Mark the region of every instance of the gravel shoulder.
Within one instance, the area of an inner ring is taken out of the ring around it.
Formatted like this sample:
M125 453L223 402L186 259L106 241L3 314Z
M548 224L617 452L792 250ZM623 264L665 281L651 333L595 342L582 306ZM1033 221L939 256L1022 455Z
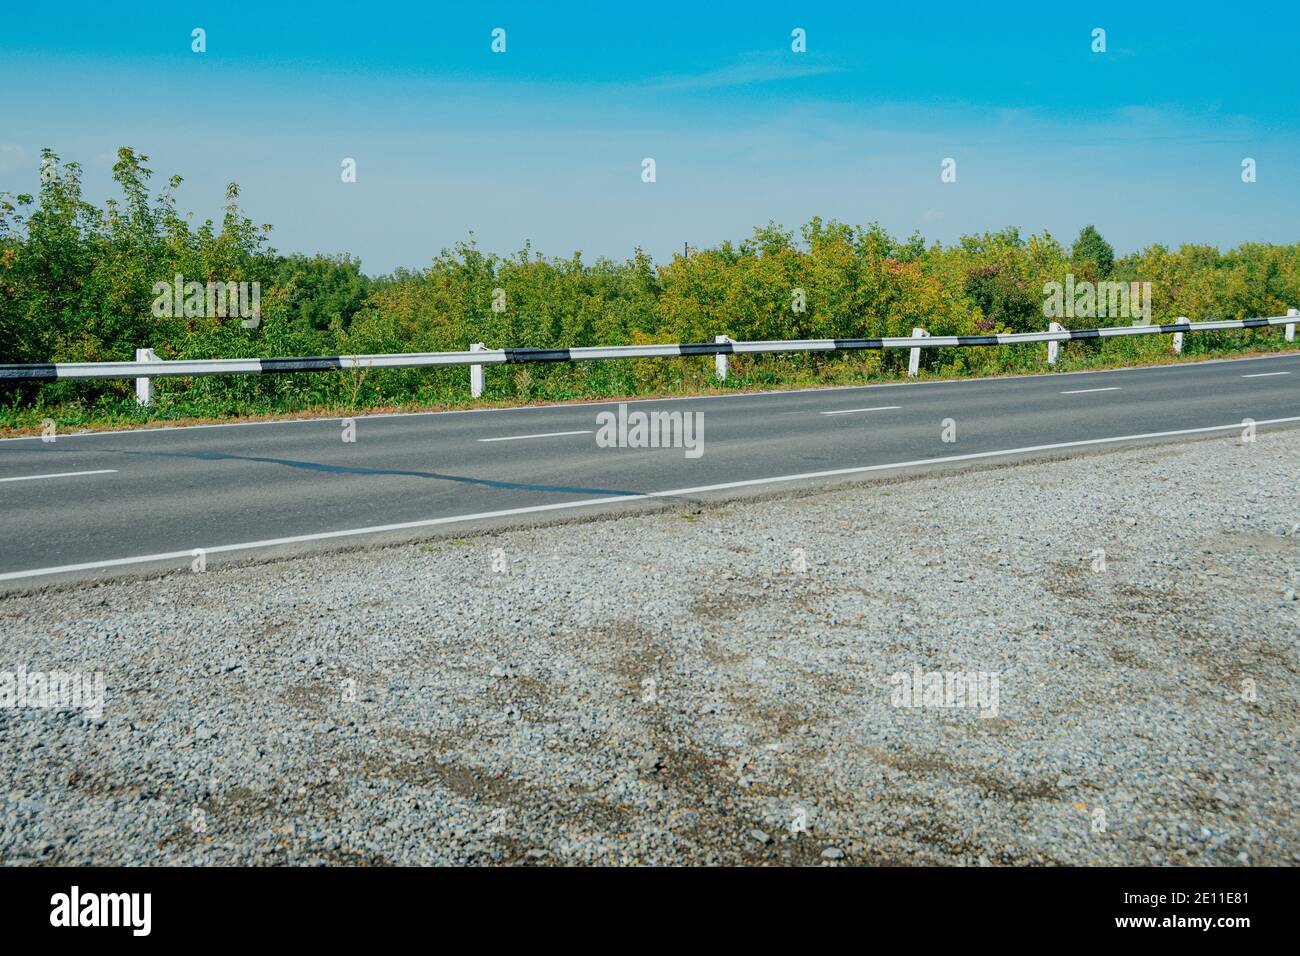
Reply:
M1091 864L1291 865L1300 860L1297 636L1300 631L1300 429L1113 451L1053 461L836 487L817 493L308 557L0 598L0 671L104 673L103 715L76 708L0 706L0 864ZM917 675L928 692L934 675L972 675L978 698L956 700L952 678L934 695L899 698Z

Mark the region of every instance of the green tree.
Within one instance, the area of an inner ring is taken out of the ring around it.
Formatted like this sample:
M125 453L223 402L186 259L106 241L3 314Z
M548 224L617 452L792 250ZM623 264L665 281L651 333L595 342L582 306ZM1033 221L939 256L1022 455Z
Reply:
M1101 235L1094 225L1089 224L1082 228L1072 248L1072 259L1077 263L1092 263L1101 278L1110 276L1114 267L1114 249Z

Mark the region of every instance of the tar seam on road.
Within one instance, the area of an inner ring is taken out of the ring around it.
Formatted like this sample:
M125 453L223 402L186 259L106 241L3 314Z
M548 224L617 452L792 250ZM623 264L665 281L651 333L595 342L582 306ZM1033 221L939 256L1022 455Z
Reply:
M802 480L842 476L1039 452L1239 429L1243 424L1235 422L1230 424L1046 444L933 458L746 480L681 489L570 501L345 530L316 533L202 548L207 555L398 531L449 524L641 500L667 498ZM1 581L193 557L195 549L4 573L0 573ZM1300 422L1300 416L1255 421L1256 426Z

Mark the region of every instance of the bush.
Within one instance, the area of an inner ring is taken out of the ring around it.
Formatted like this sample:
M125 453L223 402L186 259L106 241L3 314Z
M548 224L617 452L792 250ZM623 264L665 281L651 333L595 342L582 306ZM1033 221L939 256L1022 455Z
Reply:
M37 197L0 194L0 363L130 359L137 347L151 346L165 359L464 350L472 343L537 348L665 342L712 342L719 333L738 339L906 337L916 325L938 334L1043 330L1044 283L1066 278L1151 282L1153 321L1279 315L1300 301L1300 245L1247 244L1224 253L1210 246L1150 247L1119 260L1094 226L1085 226L1068 254L1047 232L1024 239L1015 227L928 247L918 234L900 242L875 222L861 227L815 217L796 233L772 222L747 239L681 255L659 266L639 249L626 261L547 258L526 246L509 258L483 252L471 238L437 254L426 269L370 279L349 255L281 256L267 245L270 226L257 226L238 208L239 187L228 186L223 220L193 226L174 207L179 175L153 195L147 157L123 147L113 173L123 195L100 209L82 199L79 166L44 152L49 169ZM464 368L158 380L155 418L307 409L467 402ZM711 359L691 359L542 365L487 371L487 398L522 400L603 396L714 387ZM65 420L138 416L130 381L0 385L0 423L29 423L46 408ZM727 387L785 382L856 381L900 374L908 356L898 352L737 356ZM154 282L185 279L259 282L261 323L248 328L235 319L153 314ZM1043 349L1011 348L925 350L924 368L942 374L982 374L1043 368ZM1167 338L1127 339L1120 344L1072 343L1062 351L1062 368L1093 361L1135 361L1168 353ZM1278 347L1279 333L1191 337L1188 351Z

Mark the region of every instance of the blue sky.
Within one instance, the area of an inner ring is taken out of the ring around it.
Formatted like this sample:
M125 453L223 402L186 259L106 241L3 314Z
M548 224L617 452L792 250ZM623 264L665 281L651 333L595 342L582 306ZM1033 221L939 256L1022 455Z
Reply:
M273 245L285 252L351 252L369 273L424 265L438 250L475 233L482 248L507 254L528 241L545 254L627 257L638 244L662 261L680 249L744 237L771 218L793 227L817 215L943 240L1013 224L1068 240L1093 221L1121 252L1151 244L1300 240L1300 103L1294 60L1300 45L1300 7L1294 3L1008 4L656 3L614 3L10 4L0 18L0 191L35 191L41 146L83 163L88 196L98 202L115 193L109 176L115 148L127 144L148 155L159 182L173 171L185 177L179 205L201 217L218 214L224 183L238 181L250 217L274 224ZM357 160L357 182L340 182L343 157ZM806 29L807 53L791 52L791 29ZM194 27L206 29L207 53L190 51ZM1245 156L1257 160L1258 181L1240 181ZM957 182L940 182L940 163L957 160ZM490 52L494 27L506 29L506 53ZM656 160L657 182L640 181L644 157ZM1106 53L1090 50L1095 27L1106 29Z

